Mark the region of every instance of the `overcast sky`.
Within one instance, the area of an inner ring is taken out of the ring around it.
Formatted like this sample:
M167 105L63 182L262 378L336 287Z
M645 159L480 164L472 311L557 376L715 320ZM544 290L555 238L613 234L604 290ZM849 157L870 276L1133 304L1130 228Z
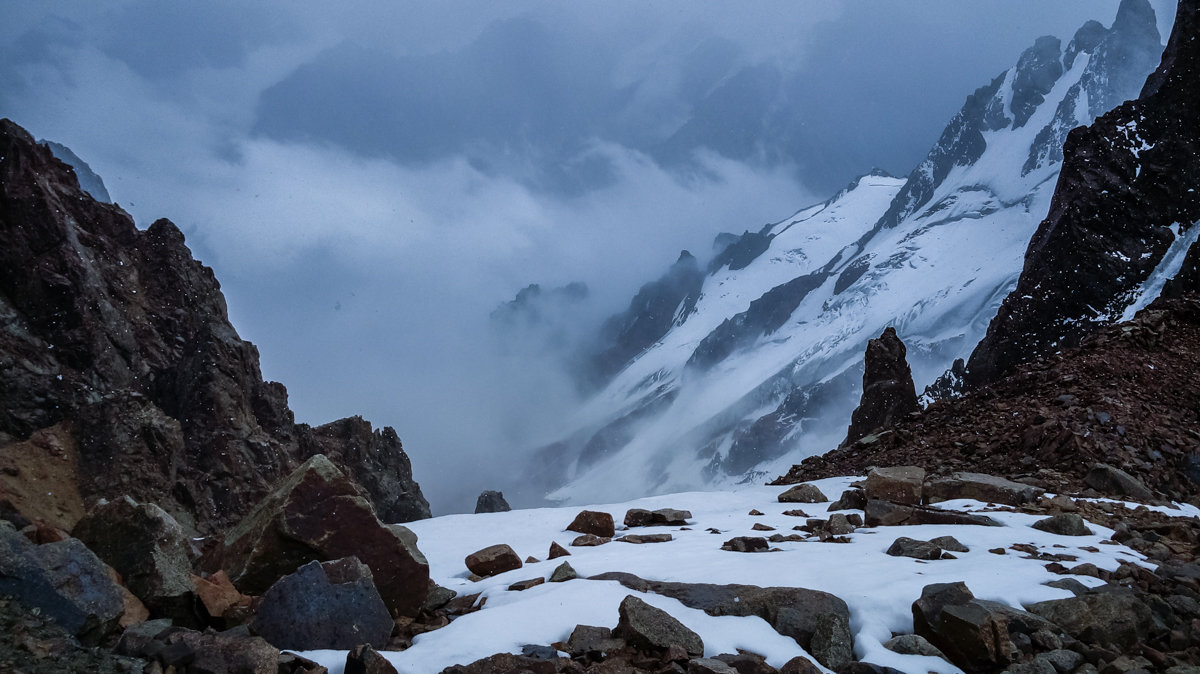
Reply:
M902 175L917 163L970 92L1007 68L1041 34L1068 39L1087 18L1110 24L1118 0L718 1L457 1L243 2L0 0L0 115L73 149L103 177L111 195L144 227L160 216L179 224L197 257L217 270L238 331L261 347L264 376L287 384L299 420L317 424L354 413L397 428L437 512L472 507L467 498L516 462L520 449L553 437L554 423L572 407L573 387L551 366L497 353L489 334L488 313L530 282L555 287L579 279L592 289L587 311L571 320L582 331L623 303L687 248L704 258L717 232L755 229L792 213L876 165ZM1175 3L1155 0L1165 39Z

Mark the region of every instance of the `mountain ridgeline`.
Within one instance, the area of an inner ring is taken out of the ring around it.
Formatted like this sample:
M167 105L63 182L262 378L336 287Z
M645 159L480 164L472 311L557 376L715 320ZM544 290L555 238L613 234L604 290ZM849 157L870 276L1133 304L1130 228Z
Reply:
M1051 210L1068 133L1137 95L1164 53L1155 13L1146 0L1123 0L1110 28L1090 20L1066 43L1055 37L1041 37L1006 71L970 95L926 157L905 179L876 170L861 176L832 198L730 241L703 270L684 255L661 280L644 287L625 312L608 321L601 345L590 358L601 383L560 440L539 451L530 471L551 498L585 502L757 478L839 445L861 392L862 354L867 342L892 325L904 341L918 390L970 355L1027 265L1025 253L1041 221ZM1143 265L1154 270L1159 257L1152 253ZM1127 288L1138 287L1144 276L1126 279Z

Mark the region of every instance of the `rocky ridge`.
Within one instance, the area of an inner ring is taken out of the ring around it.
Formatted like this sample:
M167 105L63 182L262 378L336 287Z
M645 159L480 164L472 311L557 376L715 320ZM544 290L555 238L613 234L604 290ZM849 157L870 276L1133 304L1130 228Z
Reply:
M0 318L0 459L7 467L0 481L0 496L21 511L33 496L21 488L36 477L62 496L53 503L39 502L37 514L68 530L81 513L80 505L125 495L161 506L191 530L207 533L237 521L265 494L270 484L319 452L353 472L385 519L405 521L430 515L395 431L375 428L357 417L315 428L295 422L283 385L262 380L256 347L240 338L228 319L224 298L211 270L193 259L180 230L165 218L140 231L120 206L98 202L80 188L74 172L10 120L0 122ZM38 452L51 458L36 462Z

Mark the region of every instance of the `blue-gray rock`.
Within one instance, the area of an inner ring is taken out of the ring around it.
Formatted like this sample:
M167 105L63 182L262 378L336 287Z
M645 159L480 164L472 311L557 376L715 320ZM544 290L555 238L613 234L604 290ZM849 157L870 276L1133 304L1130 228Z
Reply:
M364 643L379 648L385 647L395 624L375 585L370 569L356 558L350 557L326 563L311 562L301 567L294 573L279 580L263 595L261 605L252 624L254 631L278 648L300 650L325 649L349 649Z

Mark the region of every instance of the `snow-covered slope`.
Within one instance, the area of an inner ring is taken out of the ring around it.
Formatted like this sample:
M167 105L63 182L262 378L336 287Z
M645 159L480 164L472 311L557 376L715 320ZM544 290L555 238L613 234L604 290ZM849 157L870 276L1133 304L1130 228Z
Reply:
M698 293L679 302L669 329L628 361L571 421L573 433L539 452L533 473L538 484L557 487L549 498L577 503L668 492L758 477L835 446L842 438L861 387L861 358L866 342L891 324L905 341L918 389L970 353L1019 275L1028 241L1049 209L1066 131L1106 111L1097 105L1132 98L1162 51L1153 11L1145 0L1125 0L1111 30L1090 21L1064 49L1058 38L1040 38L1012 68L969 97L928 156L905 180L873 172L860 178L836 196L756 232L747 232L712 263Z

